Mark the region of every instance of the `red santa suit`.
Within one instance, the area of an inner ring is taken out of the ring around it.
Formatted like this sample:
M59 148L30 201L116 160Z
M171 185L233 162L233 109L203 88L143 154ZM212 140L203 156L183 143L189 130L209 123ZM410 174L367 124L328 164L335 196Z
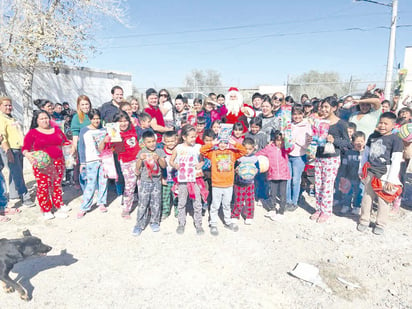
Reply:
M248 105L243 103L243 97L237 88L231 87L226 97L226 104L227 110L226 119L226 123L233 124L237 122L241 122L244 128L244 132L248 132L248 124L247 119L248 117L253 118L256 114L252 107ZM236 96L236 99L231 99L234 95ZM244 111L242 113L242 107Z

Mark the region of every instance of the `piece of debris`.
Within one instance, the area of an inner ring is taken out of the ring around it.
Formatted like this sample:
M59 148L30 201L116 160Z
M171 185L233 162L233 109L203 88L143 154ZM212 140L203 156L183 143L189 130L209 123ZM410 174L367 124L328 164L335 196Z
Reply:
M315 266L310 264L299 262L301 263L297 263L295 267L289 274L295 277L311 283L320 287L326 291L328 293L332 293L332 291L323 281L319 274L319 269Z
M336 277L338 278L336 279L345 285L347 289L350 289L361 288L361 286L359 284L350 282L340 277Z

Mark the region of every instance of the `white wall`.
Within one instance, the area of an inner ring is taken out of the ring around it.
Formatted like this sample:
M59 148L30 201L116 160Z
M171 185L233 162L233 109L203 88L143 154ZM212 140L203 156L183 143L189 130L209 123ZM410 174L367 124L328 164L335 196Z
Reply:
M60 68L58 74L55 73L52 67L45 66L35 70L32 95L33 99L48 99L55 103L57 102L61 103L65 101L69 103L72 108L76 110L76 100L79 95L84 94L88 96L91 100L93 107L97 107L111 99L111 95L110 91L113 86L118 85L122 87L124 91L124 96L132 95L132 78L131 74L127 73L104 71L80 67L71 67L67 66ZM15 68L7 68L4 77L9 96L13 99L14 114L19 120L22 116L22 106L20 102L22 101L22 73Z

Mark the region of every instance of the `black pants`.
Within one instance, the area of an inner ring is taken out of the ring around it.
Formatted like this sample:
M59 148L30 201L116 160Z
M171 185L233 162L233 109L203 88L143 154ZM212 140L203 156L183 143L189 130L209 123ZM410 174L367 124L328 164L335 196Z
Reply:
M270 192L269 197L272 209L273 210L274 209L277 202L278 198L280 202L280 206L279 213L282 214L284 213L286 204L286 196L287 180L270 180Z

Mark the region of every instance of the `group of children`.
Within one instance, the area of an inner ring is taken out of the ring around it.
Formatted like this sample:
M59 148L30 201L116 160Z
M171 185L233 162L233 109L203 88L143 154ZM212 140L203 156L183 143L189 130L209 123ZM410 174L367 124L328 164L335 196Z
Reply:
M222 205L224 227L236 232L239 228L236 222L244 215L244 224L253 224L255 202L264 206L268 212L265 216L275 221L282 219L285 212L297 209L301 191L302 177L311 178L308 171L313 165L319 174L320 183L316 182L317 212L310 217L322 223L330 216L331 206L326 210L319 205L328 204L334 193L343 214L350 211L355 215L361 215L358 230L363 231L368 224L374 195L381 197L380 192L392 193L402 185L399 181L399 167L401 163L403 147L402 140L391 132L396 127L396 117L390 112L382 113L375 133L369 139L350 124L340 138L329 134L328 141L341 151L334 150L337 156L309 157L307 151L312 140L312 120L320 116L314 114L305 120L304 108L298 105L292 108L292 145L285 149L285 134L278 128L273 128L269 136L262 131L262 117L250 118L249 130L245 132L244 124L239 122L233 125L232 136L228 139L219 139L221 120L207 121L203 115L198 116L194 125L183 122L178 131L165 131L160 144L157 135L150 127L151 116L144 112L140 114L137 121L125 111L120 111L113 120L119 123L121 142L113 142L101 127L99 111L93 109L89 115L92 124L81 130L79 141L79 156L82 169L87 171L87 180L81 207L77 217L82 218L90 210L96 188L98 192L97 204L100 211L106 212L107 190L107 174L100 152L110 149L117 153L125 184L122 217L130 218L136 189L138 193L137 220L132 235L139 236L147 225L155 232L159 231L161 221L166 219L173 211L178 220L177 234L184 234L188 207L193 208L193 216L196 233L200 235L204 233L202 216L209 210L209 225L211 235L218 235L219 210ZM387 214L391 200L380 198L375 233L381 235L387 220ZM337 163L336 181L328 175L328 162ZM372 180L381 180L381 192L372 188ZM313 162L314 158L323 165L321 172ZM334 114L333 104L328 101L329 107ZM337 122L335 131L341 129ZM334 184L326 186L331 180Z

